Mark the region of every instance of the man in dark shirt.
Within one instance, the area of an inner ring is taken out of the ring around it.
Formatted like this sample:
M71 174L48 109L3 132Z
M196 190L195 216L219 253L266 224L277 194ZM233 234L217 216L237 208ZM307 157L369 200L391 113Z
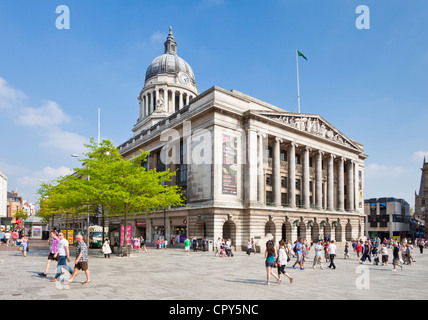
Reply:
M399 254L400 251L397 243L394 242L393 247L393 268L395 268L391 271L396 271L396 267L397 265L403 269L403 266L399 263L400 259Z

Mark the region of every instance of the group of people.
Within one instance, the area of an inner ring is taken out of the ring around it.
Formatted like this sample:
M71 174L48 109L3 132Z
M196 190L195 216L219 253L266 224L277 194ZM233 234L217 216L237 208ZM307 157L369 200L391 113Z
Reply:
M70 273L71 277L68 281L70 285L74 280L80 270L84 271L86 276L86 281L82 283L83 285L91 283L90 277L90 273L88 265L88 246L83 240L82 234L75 237L77 243L76 250L76 257L74 261L74 270L67 265L67 262L71 262L70 256L69 243L62 232L51 231L50 236L50 250L44 273L37 274L42 277L46 277L48 273L49 268L52 261L57 261L56 273L51 282L57 282L59 279L64 269Z
M222 257L232 257L234 256L232 250L232 242L230 238L229 238L225 241L224 239L219 237L215 242L215 256Z
M271 276L277 280L277 284L281 284L281 276L284 275L289 278L291 284L294 279L286 273L285 267L292 258L297 258L291 268L296 269L297 264L301 270L305 270L305 265L312 249L314 250L314 254L312 268L316 268L318 263L324 271L323 260L328 263L328 268L337 269L334 261L337 255L337 247L334 240L318 238L316 242L301 239L293 243L290 241L286 242L282 240L278 242L278 250L272 240L267 241L265 253L265 265L267 274L267 278L265 284L269 285ZM413 251L416 246L420 248L420 252L422 255L424 247L428 246L428 242L423 239L417 239L414 243L409 239L404 239L400 242L394 239L381 241L377 238L365 241L359 240L352 241L352 249L356 253L358 263L363 264L366 260L376 265L382 265L387 266L389 258L388 249L392 247L393 261L392 259L393 271L396 271L397 266L403 268L403 264L411 265L415 261L413 257ZM346 242L344 248L344 260L350 259L350 244ZM254 242L251 238L247 245L247 254L250 255L254 247ZM277 276L273 271L277 267ZM379 255L383 259L380 263Z
M29 250L29 244L28 240L29 240L27 235L25 235L24 230L23 228L20 228L16 229L11 230L13 231L8 230L6 231L3 229L0 230L0 245L5 246L3 245L10 246L18 246L18 250L22 252L22 257L26 257Z

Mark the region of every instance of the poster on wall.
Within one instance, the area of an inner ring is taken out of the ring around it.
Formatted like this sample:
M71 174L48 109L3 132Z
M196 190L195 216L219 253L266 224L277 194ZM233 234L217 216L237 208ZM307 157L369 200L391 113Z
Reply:
M129 245L131 244L132 230L132 226L127 226L127 244ZM124 243L124 227L122 224L121 229L121 240L120 242L121 244Z
M363 199L362 182L362 171L359 171L358 178L358 187L359 203L359 208L362 208L363 206Z
M237 195L237 143L237 139L238 138L223 134L222 137L222 157L223 155L222 164L222 193L224 194Z

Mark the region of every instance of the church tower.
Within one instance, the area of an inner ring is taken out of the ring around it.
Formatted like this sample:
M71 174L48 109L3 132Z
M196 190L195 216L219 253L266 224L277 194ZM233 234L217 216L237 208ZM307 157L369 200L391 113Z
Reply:
M198 92L193 71L188 63L177 55L177 44L172 33L172 28L170 27L168 36L164 45L164 54L154 59L147 69L146 74L144 87L140 93L138 98L139 102L139 117L133 129L134 137L142 131L149 128L158 122L179 110L188 105L190 100L197 96Z

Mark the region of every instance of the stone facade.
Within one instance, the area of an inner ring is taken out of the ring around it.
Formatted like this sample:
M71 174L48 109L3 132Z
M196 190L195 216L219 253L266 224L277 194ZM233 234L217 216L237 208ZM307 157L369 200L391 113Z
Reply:
M420 183L419 192L415 192L415 217L425 222L425 238L427 238L428 234L426 226L428 221L427 213L428 213L427 207L428 193L428 164L424 157L423 165L421 169L421 179Z
M145 101L140 109L140 115L132 138L119 146L120 153L126 158L131 158L142 149L150 152L147 168L178 170L177 179L172 183L180 185L187 200L186 207L168 209L164 212L147 216L138 216L130 223L145 225L146 241L153 242L160 227L168 240L175 235L175 230L185 230L187 235L214 240L219 237L232 239L236 250L244 249L249 238L254 238L262 248L264 239L271 238L275 241L281 240L314 239L321 235L343 242L362 237L364 230L364 161L367 156L363 153L363 145L347 137L319 115L292 113L237 91L213 87L202 93L197 93L196 85L191 81L186 84L180 80L183 70L154 72L151 64L148 70L149 76L139 97L140 102ZM150 90L155 96L164 94L164 103L159 117L155 117L147 94ZM179 97L179 104L174 104L174 89L189 97L186 101ZM171 48L171 31L164 48ZM162 81L162 88L158 94L153 92Z

